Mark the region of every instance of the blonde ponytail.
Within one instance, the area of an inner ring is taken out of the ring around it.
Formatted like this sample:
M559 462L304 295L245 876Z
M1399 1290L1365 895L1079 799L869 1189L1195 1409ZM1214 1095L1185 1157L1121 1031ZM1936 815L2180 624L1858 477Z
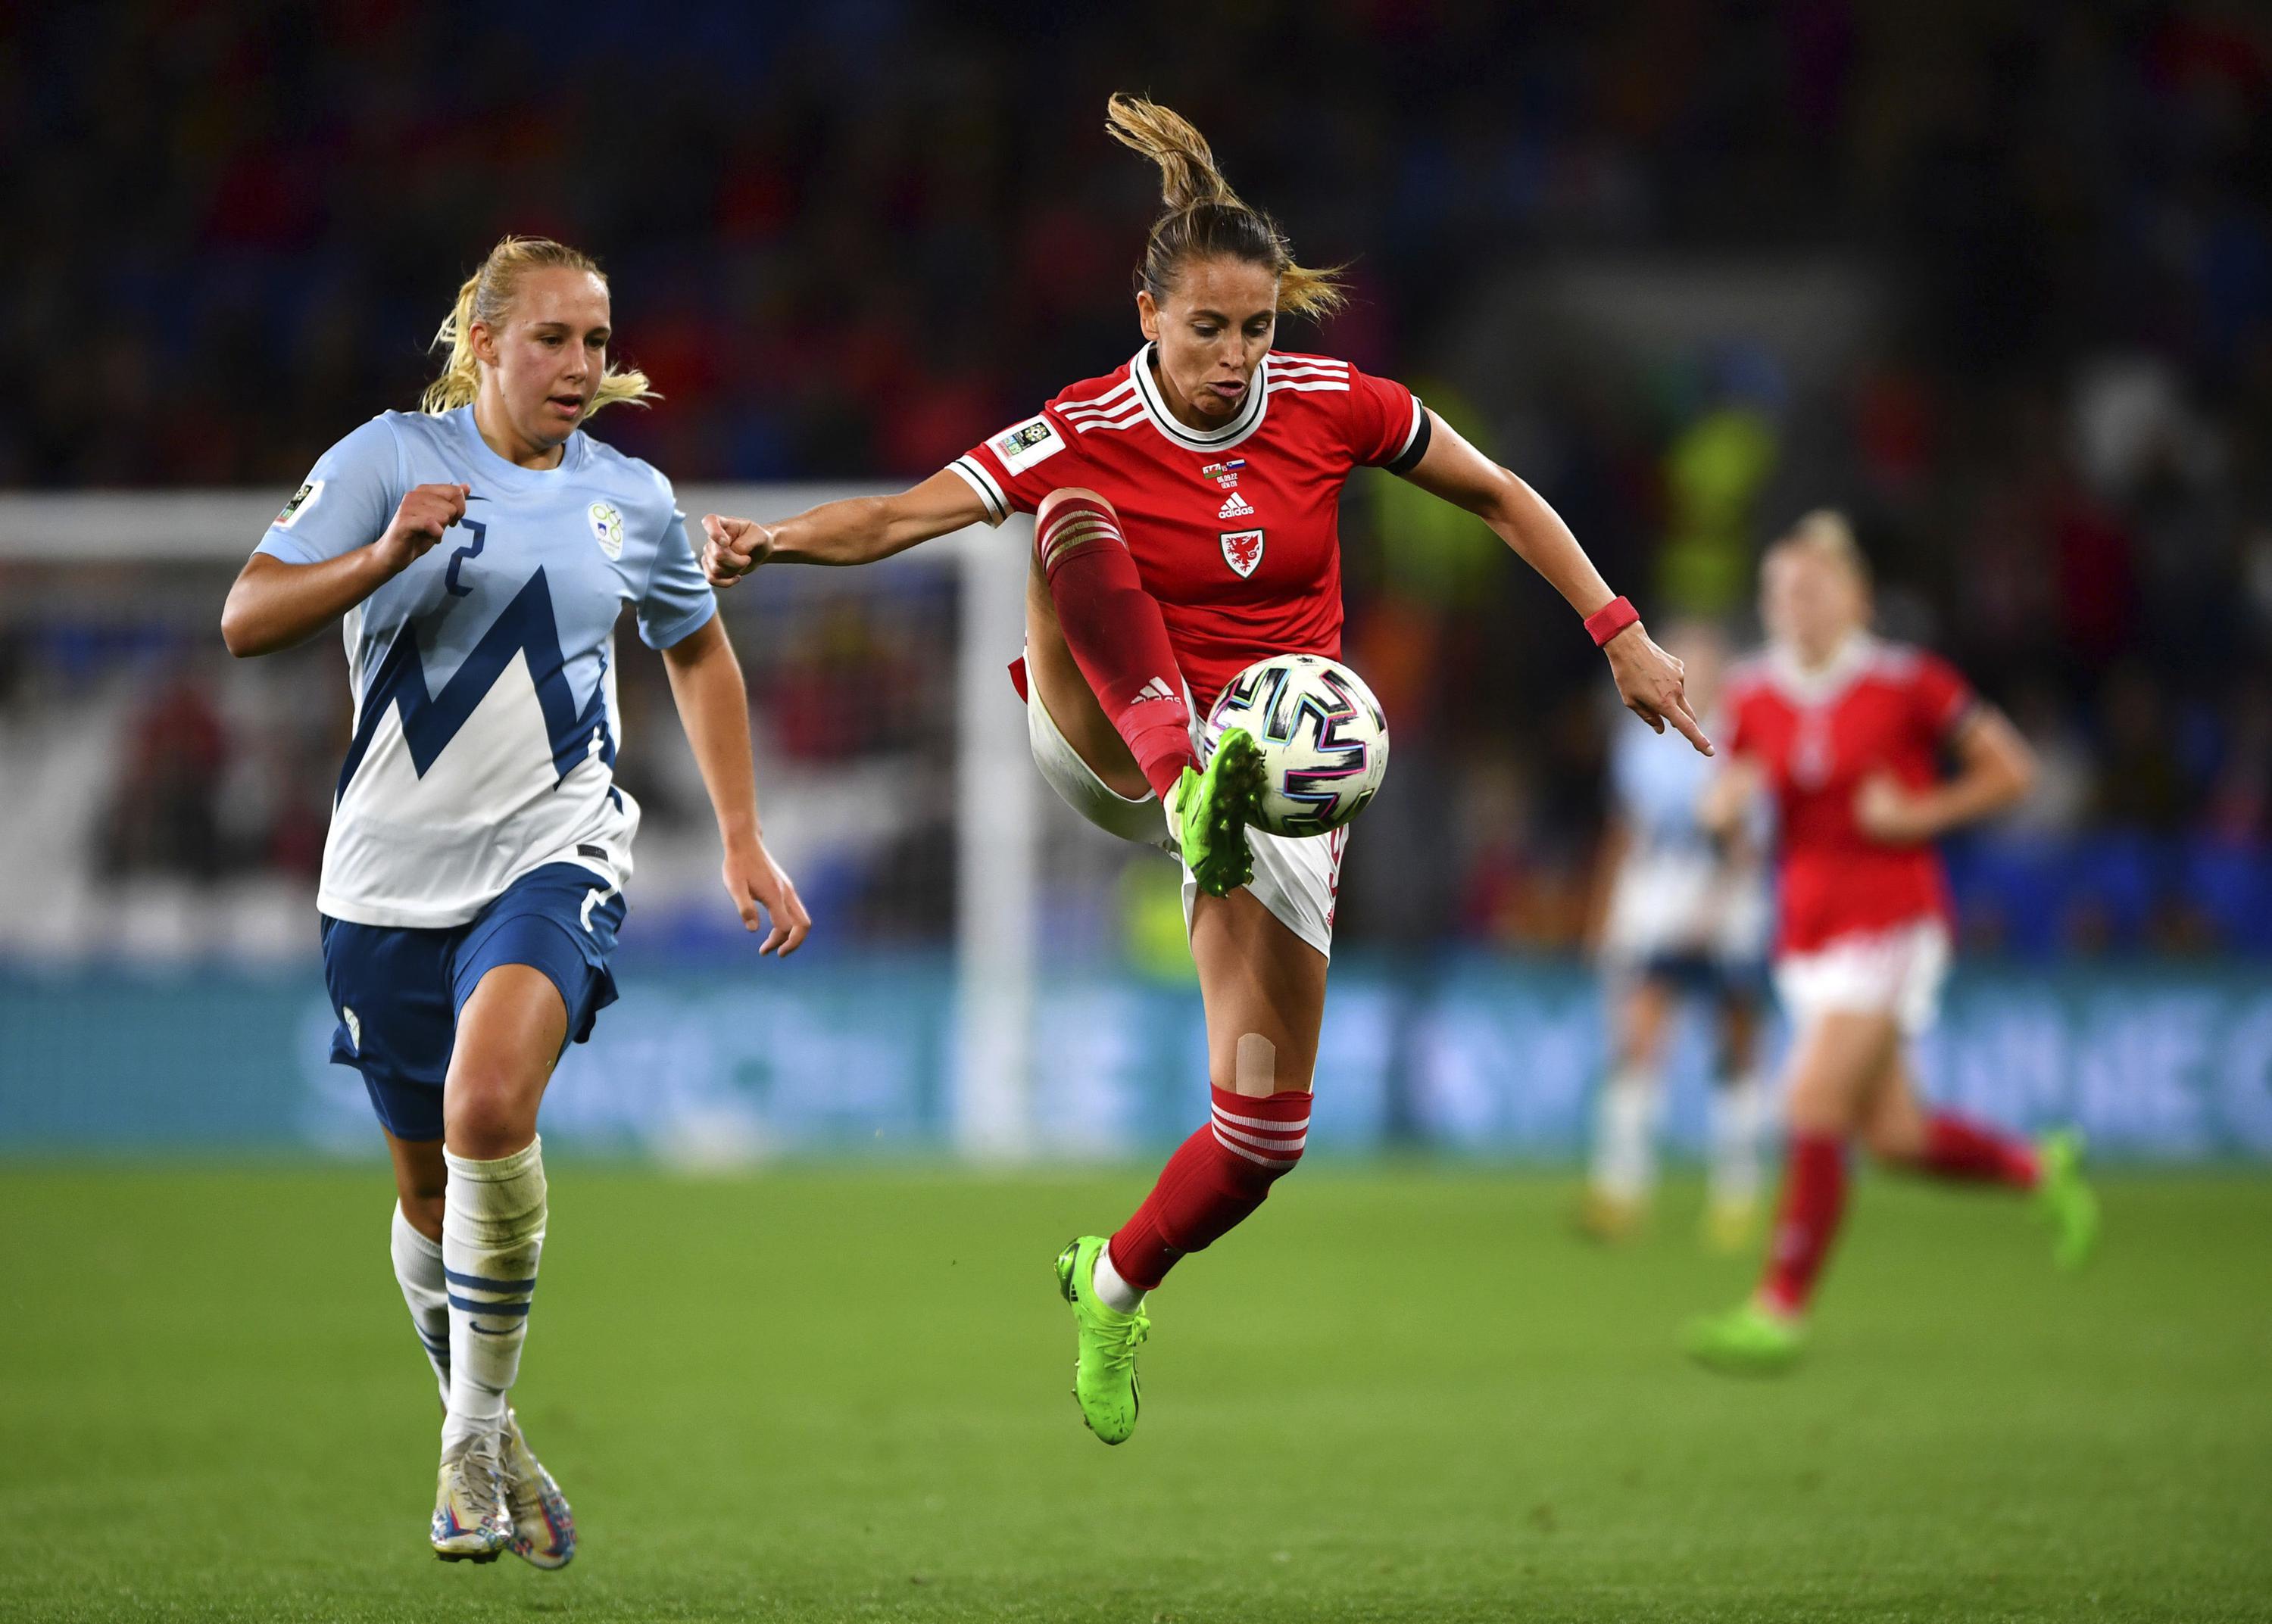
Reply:
M1108 101L1107 130L1114 138L1152 160L1161 169L1165 212L1154 223L1134 280L1157 301L1165 300L1184 264L1193 259L1229 257L1267 267L1279 279L1277 307L1280 313L1323 317L1346 303L1346 289L1340 269L1304 267L1294 260L1289 245L1273 219L1240 200L1217 168L1211 148L1196 127L1173 110L1147 100L1115 93Z
M549 239L503 237L459 290L453 308L437 332L433 346L448 350L444 370L422 391L421 410L436 415L473 403L479 390L479 363L472 347L471 329L477 322L497 330L503 326L521 274L532 270L565 268L597 277L604 286L607 279L595 262L579 250ZM610 368L605 371L586 418L617 401L639 404L660 397L641 370Z

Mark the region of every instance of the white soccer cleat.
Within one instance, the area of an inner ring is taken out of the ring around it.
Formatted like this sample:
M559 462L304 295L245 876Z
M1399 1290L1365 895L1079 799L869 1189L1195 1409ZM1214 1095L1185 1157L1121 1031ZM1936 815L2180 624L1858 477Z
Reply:
M437 1501L430 1528L430 1542L439 1559L491 1562L514 1541L514 1523L507 1505L498 1435L485 1433L452 1452L445 1452L438 1473Z
M530 1449L512 1409L508 1409L501 1443L506 1500L513 1531L507 1549L536 1568L549 1570L564 1568L575 1555L577 1542L572 1511L554 1479Z

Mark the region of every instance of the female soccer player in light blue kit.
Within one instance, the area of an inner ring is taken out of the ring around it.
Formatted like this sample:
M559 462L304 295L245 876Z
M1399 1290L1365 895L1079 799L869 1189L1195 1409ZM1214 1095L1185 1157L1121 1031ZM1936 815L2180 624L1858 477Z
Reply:
M391 1244L397 1276L446 1406L431 1544L445 1560L492 1561L507 1548L542 1568L565 1565L576 1545L568 1504L523 1439L507 1400L519 1365L547 1221L537 1107L557 1057L617 995L609 970L640 811L612 781L618 736L610 659L614 624L629 601L642 640L660 651L724 840L724 885L751 931L771 918L760 951L794 951L811 920L759 835L744 681L664 477L581 431L599 406L649 395L642 374L609 369L609 288L591 259L557 242L505 238L466 283L442 332L451 359L416 413L382 413L328 451L272 525L228 594L221 626L231 652L247 657L295 645L342 615L355 716L324 857L318 901L328 988L339 1018L332 1057L362 1074L393 1158L398 1193Z

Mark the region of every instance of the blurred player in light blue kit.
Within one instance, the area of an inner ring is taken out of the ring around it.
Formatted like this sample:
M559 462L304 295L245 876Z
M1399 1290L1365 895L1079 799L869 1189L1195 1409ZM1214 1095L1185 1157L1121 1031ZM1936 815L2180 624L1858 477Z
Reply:
M506 1400L518 1373L546 1229L547 1196L536 1113L556 1061L617 995L610 968L640 809L612 780L619 739L611 665L615 624L628 602L643 641L660 651L722 834L725 887L751 929L772 916L763 950L793 951L811 921L759 836L745 687L665 478L581 431L592 411L650 394L643 374L610 370L609 285L588 257L553 242L505 238L465 284L441 335L451 358L416 413L382 413L328 451L278 517L233 587L223 613L224 639L242 657L295 645L342 616L355 718L324 856L318 900L327 984L339 1020L331 1057L362 1074L392 1156L398 1193L390 1247L397 1278L441 1388L445 1413L431 1545L443 1559L489 1561L508 1548L540 1568L564 1567L576 1549L569 1504L527 1446Z
M1771 903L1763 860L1763 821L1723 841L1705 831L1698 814L1712 771L1708 760L1655 734L1618 729L1611 754L1611 803L1601 862L1596 938L1611 1028L1611 1066L1598 1097L1595 1144L1581 1225L1598 1239L1619 1239L1644 1219L1657 1180L1656 1141L1663 1108L1664 1052L1684 996L1708 1000L1717 1024L1704 1237L1715 1248L1736 1250L1750 1241L1759 1214L1761 1140L1768 1112L1758 1070L1758 1033L1765 999ZM1676 629L1664 645L1685 663L1689 692L1700 714L1708 715L1728 651L1716 629L1691 622Z

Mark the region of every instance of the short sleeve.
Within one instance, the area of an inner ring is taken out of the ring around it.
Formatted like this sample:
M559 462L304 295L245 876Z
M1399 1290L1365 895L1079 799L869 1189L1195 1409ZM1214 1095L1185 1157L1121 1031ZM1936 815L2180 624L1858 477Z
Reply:
M1398 474L1409 473L1425 453L1431 431L1427 412L1419 399L1402 384L1364 373L1352 367L1349 370L1349 421L1351 455L1358 465L1384 467Z
M1032 513L1049 491L1067 482L1060 469L1043 470L1043 465L1069 448L1065 428L1045 411L991 436L947 466L972 488L986 508L989 523L999 526L1013 511Z
M687 533L684 513L674 508L658 547L646 590L634 607L641 639L649 648L667 650L703 627L716 613L715 597L700 570Z
M297 565L320 562L370 544L383 533L406 488L395 432L384 418L377 416L327 450L277 516L255 550Z
M1926 739L1936 744L1945 741L1972 713L1978 702L1977 692L1968 680L1949 662L1932 653L1920 653L1911 679L1910 692L1917 725Z

